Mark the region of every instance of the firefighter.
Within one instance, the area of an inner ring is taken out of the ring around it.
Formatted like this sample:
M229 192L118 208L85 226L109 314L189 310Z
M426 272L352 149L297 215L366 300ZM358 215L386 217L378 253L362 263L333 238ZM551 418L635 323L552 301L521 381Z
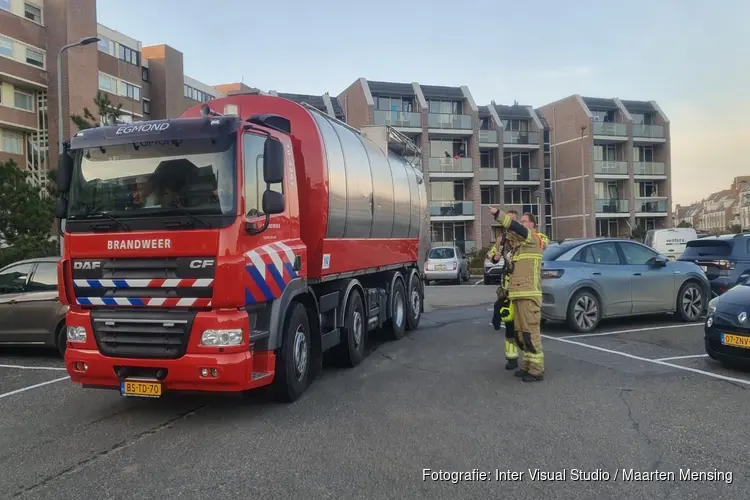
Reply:
M541 319L541 267L543 238L537 237L534 230L515 220L510 215L490 206L489 213L506 230L505 235L510 278L508 289L508 297L511 303L516 341L523 354L520 369L515 372L524 382L541 381L544 375L544 361L542 348L540 327Z
M528 228L533 230L535 235L539 240L543 251L549 244L549 238L545 234L540 232L537 230L536 217L532 213L526 212L521 216L521 223Z
M505 255L503 255L504 235L505 230L503 230L495 243L486 256L490 261L495 263L499 262L500 258L504 258L504 268L501 274L501 282L496 291L497 299L493 306L493 317L492 322L493 326L496 331L501 328L501 322L505 325L505 346L506 370L515 370L518 366L518 346L515 335L512 310L512 305L508 296L508 288L510 276L508 272L509 262ZM517 216L516 210L509 210L507 213L515 220Z

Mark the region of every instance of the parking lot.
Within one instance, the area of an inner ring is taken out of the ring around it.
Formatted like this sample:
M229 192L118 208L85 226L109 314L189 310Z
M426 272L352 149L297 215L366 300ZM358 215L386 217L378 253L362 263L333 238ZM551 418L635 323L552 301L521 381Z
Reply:
M575 335L554 324L544 325L543 336L547 374L544 383L524 383L503 368L503 335L489 325L494 288L473 283L464 286L428 286L425 315L419 329L398 342L373 342L373 352L359 367L347 370L328 368L299 401L291 405L271 404L261 398L173 396L155 400L125 399L115 392L80 389L69 382L61 360L49 351L3 348L0 352L0 497L40 499L89 498L348 498L626 498L750 498L750 442L744 426L750 413L750 372L724 368L704 357L702 324L685 324L668 317L604 322L594 334ZM468 473L460 482L425 480L424 470ZM530 475L536 468L549 473L567 471L566 481L538 481ZM717 480L681 480L680 471L721 473ZM496 481L495 471L525 472L519 480ZM651 474L649 481L623 478L623 470ZM575 480L576 469L593 473L587 480ZM482 479L476 470L492 473L486 481Z

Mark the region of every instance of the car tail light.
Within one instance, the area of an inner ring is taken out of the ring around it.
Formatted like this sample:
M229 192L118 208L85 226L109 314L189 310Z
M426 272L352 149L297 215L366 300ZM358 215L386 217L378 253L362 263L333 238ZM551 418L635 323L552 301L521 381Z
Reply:
M542 279L553 279L560 278L564 274L564 270L560 269L558 270L553 269L549 270L543 270L541 273Z
M726 260L720 260L716 262L717 269L718 268L724 270L733 270L735 266L735 262L734 261Z
M457 268L457 262L453 261L455 262L452 262L452 270L456 270Z

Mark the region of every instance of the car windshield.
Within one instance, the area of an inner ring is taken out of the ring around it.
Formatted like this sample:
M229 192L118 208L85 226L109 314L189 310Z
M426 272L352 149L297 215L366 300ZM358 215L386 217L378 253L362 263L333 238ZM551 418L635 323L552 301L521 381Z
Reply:
M687 243L685 250L682 255L681 259L697 258L710 256L711 257L726 257L730 255L732 251L732 242L727 242L714 240L710 241L704 240L695 240Z
M549 245L543 254L543 261L553 261L563 254L572 249L580 245L582 243L579 241L570 241L572 242L557 243L553 243Z
M79 153L72 179L69 204L69 219L81 219L93 214L103 212L118 216L147 216L177 210L200 214L230 215L236 213L235 192L235 136L217 139L181 141L154 141L85 149Z
M429 259L437 259L435 260L444 259L451 259L455 257L454 249L450 248L433 248L430 252L428 256Z

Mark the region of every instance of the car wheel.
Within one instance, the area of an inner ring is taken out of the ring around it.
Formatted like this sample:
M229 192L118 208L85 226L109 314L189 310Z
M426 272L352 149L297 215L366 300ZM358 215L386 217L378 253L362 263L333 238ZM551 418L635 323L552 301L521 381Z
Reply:
M65 352L67 348L67 333L66 326L63 321L58 327L55 334L55 346L58 351L60 356L64 358Z
M594 330L598 324L601 317L601 310L599 300L591 291L584 289L575 293L568 306L567 317L567 321L569 328L578 333L588 333Z
M683 322L693 322L700 319L705 309L705 302L703 294L698 284L693 281L687 281L681 287L677 297L677 306L676 308L678 315Z

